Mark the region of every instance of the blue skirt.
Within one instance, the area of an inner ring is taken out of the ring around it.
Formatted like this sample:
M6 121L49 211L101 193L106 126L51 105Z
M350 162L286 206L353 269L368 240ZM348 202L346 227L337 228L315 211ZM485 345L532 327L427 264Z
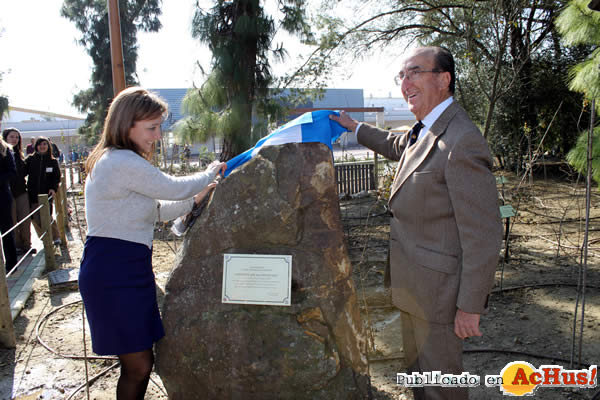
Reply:
M91 333L93 351L100 355L119 355L151 349L154 343L165 335L156 299L155 278L152 268L152 250L142 244L113 238L95 237L88 236L84 248L79 275L79 289L82 296Z

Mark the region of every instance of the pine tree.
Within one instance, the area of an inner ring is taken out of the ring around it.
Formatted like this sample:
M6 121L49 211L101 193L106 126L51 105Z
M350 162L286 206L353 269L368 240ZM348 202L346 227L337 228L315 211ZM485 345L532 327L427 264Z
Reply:
M588 57L582 62L574 66L570 71L570 89L585 94L587 106L596 99L596 110L591 111L598 113L600 109L600 12L590 10L587 6L590 0L573 0L563 11L557 19L556 24L566 43L571 46L588 46L591 50ZM587 169L587 150L588 144L587 137L588 131L581 132L576 145L567 155L567 159L579 172L584 173ZM600 183L600 134L600 128L594 127L593 147L592 152L593 156L592 167L594 180Z
M93 61L93 68L90 80L91 88L82 90L74 96L73 103L81 112L87 114L85 122L79 129L79 133L87 138L88 143L96 142L101 132L109 104L113 97L112 72L110 49L108 11L106 0L64 0L61 10L61 15L74 23L83 36L77 42L86 48ZM136 73L137 51L137 31L156 32L162 27L158 17L161 15L160 0L119 0L119 6L126 86L137 85Z
M264 124L279 117L280 108L274 98L274 93L268 89L274 85L275 79L272 73L271 60L282 61L287 53L281 44L274 46L272 42L277 30L274 18L266 14L260 0L217 0L209 11L198 8L195 13L192 25L192 35L201 42L207 44L212 52L212 70L202 86L189 91L184 100L184 109L190 116L180 122L176 128L178 135L188 141L205 141L214 136L220 136L224 142L220 160L227 160L249 148L264 131ZM279 10L283 16L278 22L278 26L290 33L298 34L304 43L312 41L313 37L305 17L305 0L278 0ZM253 114L262 124L252 124Z

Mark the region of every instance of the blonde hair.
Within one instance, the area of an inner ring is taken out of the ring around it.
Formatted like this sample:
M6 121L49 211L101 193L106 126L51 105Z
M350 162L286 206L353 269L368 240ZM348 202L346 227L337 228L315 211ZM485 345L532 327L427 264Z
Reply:
M91 152L86 163L86 170L89 176L95 164L102 155L109 149L127 149L135 152L147 160L151 159L155 150L155 144L150 152L144 153L131 141L129 133L131 129L137 121L152 119L162 116L166 116L168 109L167 103L155 95L140 87L130 87L120 92L113 100L109 108L100 140Z

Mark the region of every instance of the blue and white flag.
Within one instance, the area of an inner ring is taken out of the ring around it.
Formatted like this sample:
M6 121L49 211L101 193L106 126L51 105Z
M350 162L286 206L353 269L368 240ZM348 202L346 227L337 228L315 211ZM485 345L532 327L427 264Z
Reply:
M326 144L332 150L332 144L347 130L338 123L329 119L329 115L334 114L339 116L339 112L323 110L306 113L287 123L267 136L259 140L254 147L238 155L227 162L227 168L225 172L225 177L229 175L233 170L248 161L258 153L262 147L282 144L287 143L301 143L318 142Z

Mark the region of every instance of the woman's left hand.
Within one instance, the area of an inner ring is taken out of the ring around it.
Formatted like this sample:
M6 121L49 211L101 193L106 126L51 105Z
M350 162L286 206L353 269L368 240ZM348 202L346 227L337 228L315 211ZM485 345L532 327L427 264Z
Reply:
M216 187L217 183L218 182L213 182L209 184L208 184L203 190L194 196L194 203L199 204L210 191Z
M52 197L55 195L55 191L52 189L50 189L48 195Z

